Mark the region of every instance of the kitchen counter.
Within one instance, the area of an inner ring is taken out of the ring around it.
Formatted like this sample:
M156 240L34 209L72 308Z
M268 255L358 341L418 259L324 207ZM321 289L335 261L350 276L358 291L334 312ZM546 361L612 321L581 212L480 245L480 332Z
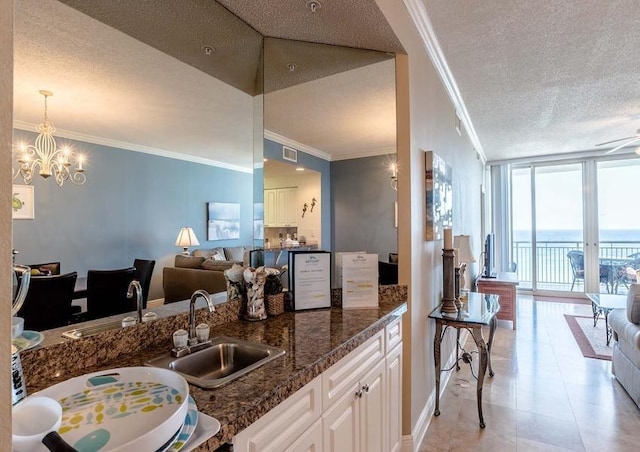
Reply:
M222 387L206 390L190 385L190 391L200 411L218 419L222 426L220 431L197 449L201 451L213 451L232 440L235 435L247 427L345 356L406 311L406 286L396 286L398 290L387 287L381 290L380 304L378 308L347 310L336 308L309 311L289 312L258 322L235 320L212 326L211 336L228 336L254 342L265 343L285 350L286 354L241 377ZM170 340L162 339L130 353L121 354L114 360L106 359L97 364L74 369L65 368L62 372L48 366L40 366L47 355L51 358L51 353L34 350L26 351L23 363L27 380L28 394L77 375L117 367L138 366L150 359L169 351ZM130 335L150 332L154 322L114 333L120 338L124 334ZM68 342L54 346L56 353L64 353ZM74 349L84 342L91 343L91 337L70 345ZM43 367L49 367L51 374L47 376L37 371ZM237 311L230 301L230 311ZM214 319L217 313L207 314ZM66 360L61 357L60 366Z

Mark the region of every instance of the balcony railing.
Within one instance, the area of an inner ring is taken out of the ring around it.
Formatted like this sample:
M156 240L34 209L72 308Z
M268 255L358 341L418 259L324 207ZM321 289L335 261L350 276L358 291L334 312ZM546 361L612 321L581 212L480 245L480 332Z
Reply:
M583 242L558 241L536 242L537 284L537 289L559 290L570 291L574 279L571 264L567 256L568 252L574 250L583 250ZM610 263L615 268L631 260L630 256L640 252L640 242L620 242L613 241L609 242L600 242L600 264ZM533 251L531 242L521 242L513 242L513 257L521 288L532 288L533 278L533 262L532 255ZM615 280L623 284L615 284L614 288L608 290L619 293L627 293L627 287L622 280ZM583 280L577 280L572 291L578 292L583 290ZM607 292L606 284L602 282L601 292Z

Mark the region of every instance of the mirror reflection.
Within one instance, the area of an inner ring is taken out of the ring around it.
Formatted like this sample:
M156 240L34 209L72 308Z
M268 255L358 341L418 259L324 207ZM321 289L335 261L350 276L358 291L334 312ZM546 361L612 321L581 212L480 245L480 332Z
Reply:
M70 317L91 318L86 300L89 271L115 270L140 272L137 260L155 263L146 287L145 303L161 302L167 292L164 269L173 267L184 246L177 237L182 228L191 228L195 239L186 250L221 250L223 261L243 260L243 249L277 244L288 238L334 251L355 246L383 256L397 248L392 218L394 191L388 189L389 165L395 158L395 104L393 55L376 52L263 37L215 2L207 2L207 14L195 10L183 15L157 14L144 2L123 14L116 5L100 6L76 0L16 2L15 61L14 143L34 144L38 134L34 129L43 119L42 88L52 92L47 107L58 148L64 146L84 155L85 185L59 185L36 174L30 186L17 176L14 188L30 212L15 212L13 244L16 264L31 264L41 280L67 280L60 292L71 293ZM274 211L266 206L265 191L283 188L299 188L294 211L298 217L296 229L266 219ZM228 220L209 217L208 203L240 204L238 238L211 239L209 221ZM269 164L262 168L263 156L286 165L302 165L315 182L276 182ZM362 212L358 196L369 196L372 191L392 201L373 200L382 207ZM168 16L186 36L198 32L192 40L167 39ZM371 227L373 216L389 223L387 236L363 232ZM284 161L282 146L297 150L298 162ZM362 178L362 186L343 188L344 182ZM215 34L220 28L228 31L226 41ZM134 310L130 300L121 301L127 312ZM146 17L144 23L124 19L128 17ZM365 243L351 242L356 235L367 239ZM376 162L357 169L359 162ZM52 328L34 325L32 329Z

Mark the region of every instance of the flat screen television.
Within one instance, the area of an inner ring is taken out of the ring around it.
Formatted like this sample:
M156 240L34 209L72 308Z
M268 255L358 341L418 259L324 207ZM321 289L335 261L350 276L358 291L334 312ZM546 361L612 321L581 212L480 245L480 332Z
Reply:
M491 233L487 234L484 245L484 270L482 276L486 278L494 278L496 274L495 269L495 235Z

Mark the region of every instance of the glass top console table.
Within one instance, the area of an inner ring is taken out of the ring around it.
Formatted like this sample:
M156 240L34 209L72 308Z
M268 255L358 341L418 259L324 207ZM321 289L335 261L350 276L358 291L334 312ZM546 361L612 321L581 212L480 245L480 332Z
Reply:
M440 305L429 314L429 318L434 319L436 323L436 327L434 339L434 350L436 395L434 416L440 416L439 403L441 366L441 343L448 327L455 328L457 337L456 346L456 364L451 368L443 370L448 371L455 367L459 370L458 359L470 360L467 354L460 357L460 347L459 338L461 329L467 329L471 334L478 349L479 361L477 380L477 402L480 427L485 429L482 407L482 393L484 377L488 366L490 377L494 375L491 365L490 355L497 322L497 314L500 309L498 301L499 295L470 292L467 300L457 314L442 313ZM482 326L490 326L489 341L485 343L482 331Z

